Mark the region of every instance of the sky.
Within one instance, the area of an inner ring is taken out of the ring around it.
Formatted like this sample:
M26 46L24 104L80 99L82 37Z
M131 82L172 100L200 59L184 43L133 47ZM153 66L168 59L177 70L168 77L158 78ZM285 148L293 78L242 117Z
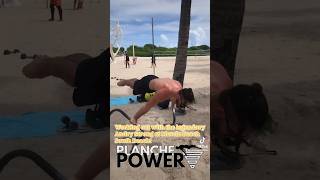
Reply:
M173 47L177 47L181 4L181 0L110 0L111 18L111 41L113 41L113 29L115 26L117 21L119 21L121 29L121 33L120 46L127 47L133 44L140 46L147 44L152 44L152 27L151 23L152 16L154 20L154 40L156 46ZM191 18L189 40L189 46L204 45L210 45L210 0L193 0L191 7Z

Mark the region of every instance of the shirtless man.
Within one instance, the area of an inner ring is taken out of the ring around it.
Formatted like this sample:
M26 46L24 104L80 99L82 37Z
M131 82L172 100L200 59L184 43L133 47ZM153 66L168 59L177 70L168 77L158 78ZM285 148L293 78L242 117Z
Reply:
M241 167L240 161L236 151L231 148L242 142L250 137L255 136L264 131L268 131L264 126L271 121L272 121L268 110L268 105L261 85L257 83L253 83L252 85L245 85L243 84L234 86L232 81L224 67L215 61L211 61L211 111L212 115L211 124L212 133L211 135L214 139L214 143L219 148L213 148L216 150L213 154L213 169L218 170L225 169L237 169ZM232 154L236 156L227 157ZM234 142L231 146L230 142ZM216 152L224 152L221 154ZM228 156L225 152L229 152Z
M73 98L73 102L76 106L80 106L105 103L107 96L106 88L108 87L107 78L109 74L107 66L110 56L110 50L108 49L96 57L92 57L86 54L80 53L73 54L66 56L52 57L37 55L35 59L23 67L22 72L27 78L36 79L43 79L52 76L63 80L70 86L74 87ZM109 137L106 141L102 142L96 149L83 163L75 175L73 180L92 180L105 169L109 168ZM104 112L101 112L101 116L105 118L106 112L106 108L103 108Z
M167 78L159 78L153 75L148 75L139 80L135 78L133 79L125 79L121 80L116 84L119 86L128 86L132 88L134 95L138 95L148 93L157 92L153 96L143 107L138 110L131 121L134 124L136 124L138 119L143 115L147 113L152 107L166 100L171 100L171 108L178 107L184 107L190 104L195 102L193 92L191 88L182 88L182 85L178 81Z

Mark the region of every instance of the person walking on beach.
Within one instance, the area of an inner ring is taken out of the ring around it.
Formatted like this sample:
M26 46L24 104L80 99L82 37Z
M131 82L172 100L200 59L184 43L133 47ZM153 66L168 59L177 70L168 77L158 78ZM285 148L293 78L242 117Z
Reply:
M131 79L124 79L120 80L117 84L119 86L127 86L133 89L133 95L143 95L147 93L151 93L155 92L155 94L147 101L145 105L140 108L133 117L134 118L130 120L132 124L137 124L137 120L142 116L148 112L152 107L160 103L168 100L171 101L171 108L180 107L185 107L190 104L195 103L195 100L193 92L191 88L183 88L179 81L174 80L169 78L159 78L153 75L147 75L140 79L135 78Z
M154 53L151 58L151 68L155 68L156 66L156 59Z
M59 13L60 21L63 21L63 14L61 4L61 0L50 0L50 5L51 19L50 17L49 21L54 21L55 17L55 7L57 7Z
M130 60L127 52L125 52L125 64L126 68L130 68Z
M43 79L50 76L56 77L63 80L68 84L74 88L73 97L74 104L78 106L90 105L106 101L107 97L107 91L108 83L106 78L109 74L107 66L108 60L111 57L109 48L96 57L92 57L86 54L78 53L65 56L55 57L43 56L39 55L34 58L35 59L23 67L22 72L27 78L36 79ZM109 162L109 144L106 140L98 146L82 164L73 177L74 180L93 180L96 176L109 167L108 160ZM105 116L106 112L102 112L103 116Z
M74 0L73 9L75 10L84 8L83 7L84 0Z

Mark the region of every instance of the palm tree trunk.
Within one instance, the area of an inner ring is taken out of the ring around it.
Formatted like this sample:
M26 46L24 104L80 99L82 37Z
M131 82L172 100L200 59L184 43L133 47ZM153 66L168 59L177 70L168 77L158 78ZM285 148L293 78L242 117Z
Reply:
M211 28L212 36L211 34L212 47L211 58L216 61L223 65L227 71L231 79L233 79L235 70L237 50L238 48L239 38L242 27L243 18L245 9L245 0L215 0L211 2Z
M178 81L183 85L186 68L187 62L187 54L189 35L190 23L191 15L190 17L191 11L191 0L181 0L181 5L180 22L179 31L178 46L177 50L176 59L174 70L173 79L177 80Z

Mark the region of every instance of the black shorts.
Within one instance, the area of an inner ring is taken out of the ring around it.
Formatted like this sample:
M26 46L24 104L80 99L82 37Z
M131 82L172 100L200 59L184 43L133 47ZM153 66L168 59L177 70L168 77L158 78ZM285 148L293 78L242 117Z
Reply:
M108 71L108 59L110 59L110 53L108 49L98 56L93 58L87 59L80 62L77 68L75 76L75 86L73 94L73 101L75 105L80 106L98 104L104 102L107 98L107 94L108 84L107 78L109 74Z
M142 94L155 92L155 91L150 89L149 86L150 81L154 79L156 79L159 77L152 75L149 75L145 76L139 80L136 80L133 87L133 94L136 95L140 95Z

